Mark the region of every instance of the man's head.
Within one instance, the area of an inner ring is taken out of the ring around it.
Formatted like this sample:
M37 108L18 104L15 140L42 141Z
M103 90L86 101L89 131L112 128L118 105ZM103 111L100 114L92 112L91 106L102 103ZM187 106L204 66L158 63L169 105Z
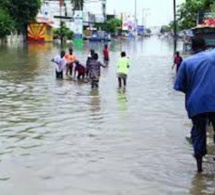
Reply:
M93 58L94 60L98 60L98 58L99 58L97 53L94 53Z
M61 58L63 58L65 55L65 51L61 51L60 56L61 54Z
M77 66L81 64L80 63L78 60L75 62Z
M93 57L95 52L92 48L90 51L91 56Z
M122 51L124 52L121 52L121 57L126 57L126 52Z
M73 49L71 48L69 48L69 52L72 56L73 52Z
M193 37L191 41L192 42L191 45L193 52L197 52L205 50L206 45L205 40L201 37Z
M104 47L106 49L109 47L107 46L109 45L105 44Z
M179 56L180 54L177 50L175 54L177 56Z

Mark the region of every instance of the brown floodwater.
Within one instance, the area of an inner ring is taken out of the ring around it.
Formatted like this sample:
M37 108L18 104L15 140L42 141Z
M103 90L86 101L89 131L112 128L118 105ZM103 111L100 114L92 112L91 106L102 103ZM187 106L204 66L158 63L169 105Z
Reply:
M90 85L66 79L62 80L55 80L54 65L50 60L59 53L59 46L50 44L9 45L0 47L0 177L0 190L2 195L92 195L174 195L210 195L215 194L215 168L213 160L213 143L209 140L210 153L204 161L204 174L197 174L195 162L192 156L192 147L186 139L189 134L191 124L187 117L184 107L184 95L173 91L174 73L171 69L172 63L172 43L154 37L145 39L114 41L110 44L110 62L109 67L102 70L99 90L91 90ZM127 52L132 62L128 78L128 85L126 90L117 89L116 70L116 62L122 50ZM85 63L90 48L94 48L101 56L103 44L99 43L85 43L83 47L74 47L74 51L80 62Z

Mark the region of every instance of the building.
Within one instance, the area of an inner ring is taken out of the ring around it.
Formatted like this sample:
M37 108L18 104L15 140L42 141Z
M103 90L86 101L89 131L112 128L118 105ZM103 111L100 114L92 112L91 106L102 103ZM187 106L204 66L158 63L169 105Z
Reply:
M56 29L60 27L60 22L61 20L65 22L67 27L69 27L72 31L74 27L73 14L74 16L73 7L70 0L64 0L64 4L60 8L60 4L59 1L55 0L44 0L42 4L41 9L39 15L43 17L46 17L53 21L53 25ZM98 0L96 1L89 1L84 4L83 13L83 25L86 26L91 26L96 22L103 22L106 18L106 0ZM60 20L59 16L63 16L65 18L61 19Z
M28 27L27 31L28 30L27 40L29 41L38 42L52 42L53 40L53 38L52 23L46 22L33 22L29 23Z

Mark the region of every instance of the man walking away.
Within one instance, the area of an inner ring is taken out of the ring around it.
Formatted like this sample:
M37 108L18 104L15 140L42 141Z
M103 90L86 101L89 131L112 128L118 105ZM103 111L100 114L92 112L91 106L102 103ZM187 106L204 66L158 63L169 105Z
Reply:
M104 65L99 61L98 60L99 57L97 53L94 53L93 58L94 59L90 61L89 66L89 76L91 80L91 86L92 90L94 88L98 88L99 86L99 81L101 73L101 67L103 67L103 68L107 66Z
M122 51L124 52L121 52L121 57L118 61L117 66L117 73L119 88L123 87L122 86L122 80L125 88L127 84L127 78L128 70L130 66L130 63L128 57L126 57L126 52Z
M207 145L206 138L207 140L206 129L206 125L208 120L212 121L213 129L215 129L215 51L205 51L205 40L199 37L197 37L192 39L192 48L194 55L184 60L182 63L177 76L174 88L179 91L185 93L186 110L187 110L189 118L192 120L193 126L191 132L191 138L194 149L194 156L196 160L197 164L197 168L198 172L202 172L202 159L207 153Z

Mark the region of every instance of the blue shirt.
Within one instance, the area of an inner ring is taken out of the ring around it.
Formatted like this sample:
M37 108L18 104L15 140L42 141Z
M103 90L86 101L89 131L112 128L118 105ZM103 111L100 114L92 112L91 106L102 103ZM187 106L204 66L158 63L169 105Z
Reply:
M180 91L184 92L186 95L185 99L186 109L188 113L189 119L196 115L203 113L211 112L215 112L215 51L209 51L207 52L201 52L194 55L184 60L181 65L175 82L174 89Z

